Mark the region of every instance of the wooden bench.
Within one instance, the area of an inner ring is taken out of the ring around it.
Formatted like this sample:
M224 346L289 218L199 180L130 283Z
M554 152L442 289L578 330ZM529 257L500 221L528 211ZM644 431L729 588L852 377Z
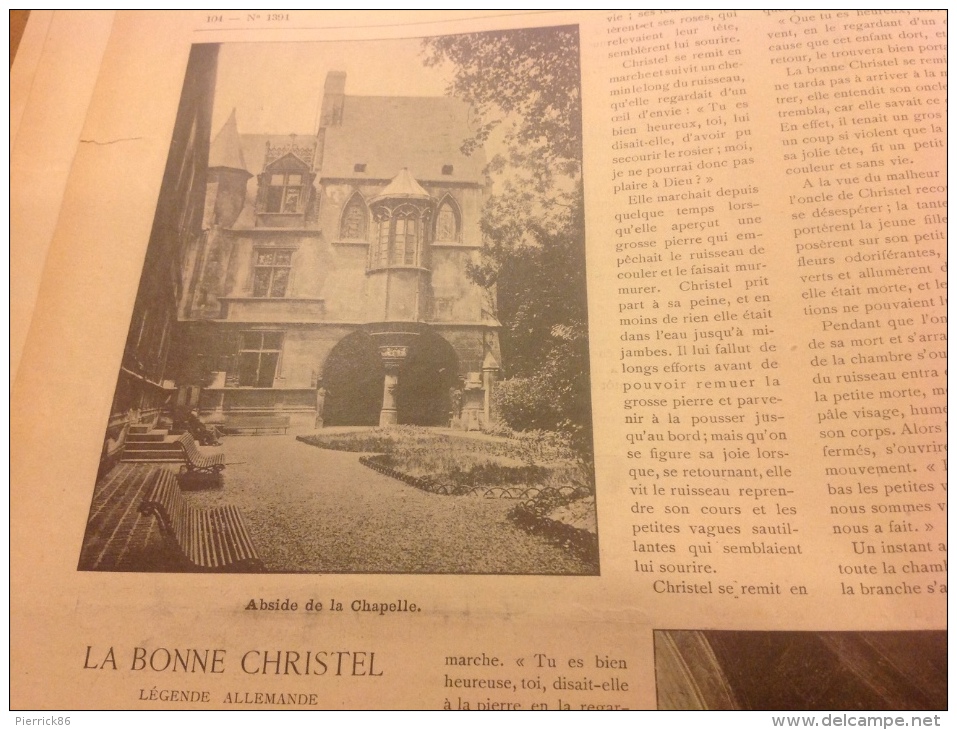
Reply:
M175 543L191 569L199 571L234 572L263 572L264 568L247 529L241 512L237 507L231 506L204 509L195 508L188 504L177 482L176 475L168 469L160 469L156 474L152 484L140 508L142 513L155 515L164 534Z
M196 473L215 474L225 469L224 455L220 453L209 456L204 455L200 452L192 435L188 431L179 438L178 442L183 452L185 463L181 468L181 472L188 473Z
M238 434L243 433L262 434L266 433L275 434L281 433L285 434L290 424L290 417L286 415L263 415L255 414L237 415L228 415L222 427L223 431L229 434Z

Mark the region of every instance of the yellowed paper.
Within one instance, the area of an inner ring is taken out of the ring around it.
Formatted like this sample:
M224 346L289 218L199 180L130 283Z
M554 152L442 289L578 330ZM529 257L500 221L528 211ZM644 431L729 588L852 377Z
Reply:
M11 267L17 274L11 278L11 383L14 379L29 327L47 251L55 226L64 188L110 30L112 13L33 11L11 74L10 146L11 168L18 180L11 190ZM51 99L57 99L55 115L50 113Z

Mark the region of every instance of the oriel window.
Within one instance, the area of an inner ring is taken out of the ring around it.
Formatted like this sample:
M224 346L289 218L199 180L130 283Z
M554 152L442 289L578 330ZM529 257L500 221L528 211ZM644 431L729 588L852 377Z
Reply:
M395 244L392 252L390 263L394 265L406 265L410 266L415 264L418 240L418 221L414 211L404 216L397 217L395 224Z
M402 266L421 266L421 251L425 237L425 223L422 219L422 211L411 205L405 205L391 212L391 217L383 217L379 222L376 250L371 259L374 267Z
M391 221L388 217L379 222L377 253L373 260L374 267L384 267L388 266L389 258Z

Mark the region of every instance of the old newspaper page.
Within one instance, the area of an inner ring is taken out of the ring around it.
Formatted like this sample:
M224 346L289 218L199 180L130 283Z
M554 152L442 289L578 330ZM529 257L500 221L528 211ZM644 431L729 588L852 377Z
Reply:
M11 707L16 710L127 709L713 709L907 712L926 725L947 708L947 348L946 13L942 11L653 11L364 13L308 11L116 12L55 219L16 194L42 179L47 163L21 146L59 94L23 102L12 171L15 231L52 232L44 261L24 259L23 349L12 392L11 561ZM48 22L82 39L83 20L68 15Z

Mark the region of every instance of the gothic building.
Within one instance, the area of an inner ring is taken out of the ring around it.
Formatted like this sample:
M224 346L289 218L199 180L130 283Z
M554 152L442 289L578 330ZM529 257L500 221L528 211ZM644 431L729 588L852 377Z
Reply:
M471 281L465 272L480 248L479 217L487 186L482 152L464 155L460 146L470 135L469 106L453 98L346 96L346 73L332 71L326 79L316 135L243 134L235 112L215 135L210 148L201 233L190 238L184 255L175 353L179 398L196 402L205 419L214 421L255 414L288 415L293 426L402 424L478 426L489 415L491 386L499 367L499 324L492 313L488 292Z

